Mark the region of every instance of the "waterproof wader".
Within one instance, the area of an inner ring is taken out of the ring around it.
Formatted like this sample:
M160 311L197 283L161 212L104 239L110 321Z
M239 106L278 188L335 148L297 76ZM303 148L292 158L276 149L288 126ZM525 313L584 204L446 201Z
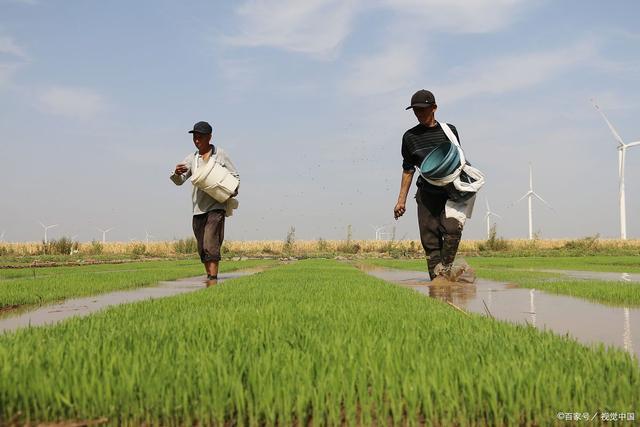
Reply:
M446 268L450 267L453 263L459 246L462 234L463 224L455 218L447 218L445 215L445 205L448 199L447 194L436 194L424 192L419 188L416 194L418 221L422 245L428 258L428 269L430 277L432 280L436 277L435 268L437 264L441 263Z

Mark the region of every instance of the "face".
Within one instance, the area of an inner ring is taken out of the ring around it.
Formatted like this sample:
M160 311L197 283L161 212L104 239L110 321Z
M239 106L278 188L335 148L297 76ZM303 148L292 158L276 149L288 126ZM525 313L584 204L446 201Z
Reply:
M203 134L195 132L192 135L194 144L199 150L203 150L207 148L209 146L212 136L211 134Z
M437 108L437 105L432 105L427 107L414 107L413 110L416 117L421 124L426 124L430 122L433 118L435 112Z

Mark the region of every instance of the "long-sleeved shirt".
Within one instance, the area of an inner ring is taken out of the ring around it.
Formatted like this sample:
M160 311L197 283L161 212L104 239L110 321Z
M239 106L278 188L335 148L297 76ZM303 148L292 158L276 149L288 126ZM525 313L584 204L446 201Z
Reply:
M221 203L217 201L203 191L193 185L192 192L193 214L196 215L205 213L217 209L226 209L226 203ZM182 185L185 181L191 177L193 169L203 165L203 158L197 151L188 155L182 162L187 166L188 171L180 175L172 174L169 178L177 185ZM228 169L231 174L240 179L239 175L231 160L223 149L211 145L212 153L208 161L214 161L219 163Z

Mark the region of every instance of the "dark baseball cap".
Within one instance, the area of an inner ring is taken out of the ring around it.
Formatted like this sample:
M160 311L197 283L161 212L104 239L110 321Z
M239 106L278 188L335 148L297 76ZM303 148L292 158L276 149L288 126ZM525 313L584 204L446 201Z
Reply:
M415 107L427 107L436 104L435 98L432 92L422 89L413 94L411 101L411 105L405 109L407 110L411 109Z
M194 124L193 129L188 132L189 133L211 134L212 133L212 129L211 125L207 122L203 121L201 121Z

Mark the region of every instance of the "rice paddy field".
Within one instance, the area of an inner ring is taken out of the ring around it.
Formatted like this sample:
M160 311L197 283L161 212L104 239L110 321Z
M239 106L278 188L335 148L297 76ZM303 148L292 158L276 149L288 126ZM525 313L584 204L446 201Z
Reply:
M640 364L637 357L621 349L602 345L584 346L569 337L457 310L442 302L367 275L348 262L325 259L308 259L286 264L253 260L221 263L228 270L264 266L267 270L188 294L118 306L84 318L73 318L52 326L28 328L0 335L0 425L33 425L41 423L101 423L119 425L564 425L557 413L588 413L593 425L606 424L600 415L613 412L640 415ZM201 274L199 261L188 260L38 269L34 280L32 269L1 270L0 292L12 283L23 283L26 296L47 285L55 299L108 290L116 282L138 287L166 278ZM519 262L498 269L493 260L478 258L477 271L502 271L506 274L529 274ZM374 260L390 268L424 268L424 260ZM0 296L0 303L31 301L8 291ZM630 260L610 259L609 264L621 265ZM81 276L95 282L83 288ZM605 260L596 264L607 269Z
M151 285L162 280L170 280L202 274L203 268L199 260L151 261L135 263L111 264L103 264L74 267L27 268L17 269L0 269L0 312L27 305L33 305L62 300L67 298L84 296ZM228 272L244 268L265 267L275 262L267 260L248 260L246 261L230 261L221 264L221 272Z
M640 271L640 257L625 256L619 257L594 256L590 257L555 258L549 257L508 258L488 257L469 257L465 259L474 269L479 277L496 281L516 284L520 287L542 290L553 293L573 296L604 304L636 307L640 307L640 284L621 280L617 281L571 279L558 272L538 271L542 269L569 270L579 270L601 272L619 272L636 273ZM383 267L420 271L426 269L426 260L369 259L366 263Z

